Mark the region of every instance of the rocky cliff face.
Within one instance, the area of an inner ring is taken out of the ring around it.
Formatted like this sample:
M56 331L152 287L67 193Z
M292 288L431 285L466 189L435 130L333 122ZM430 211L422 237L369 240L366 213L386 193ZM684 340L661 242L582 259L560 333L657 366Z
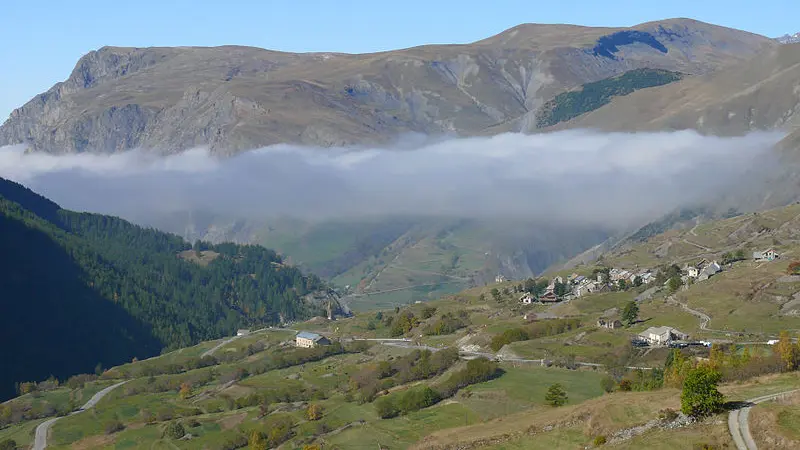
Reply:
M559 92L641 67L659 68L691 74L704 74L737 63L779 43L768 38L685 19L676 19L624 29L592 28L569 26L522 25L495 36L469 45L441 45L364 55L330 54L291 54L246 47L182 48L105 48L89 53L79 61L69 78L15 110L0 128L0 145L26 143L34 150L58 153L116 152L139 147L169 153L197 146L207 146L217 153L227 154L277 143L331 146L385 142L404 132L469 134L535 130L535 111Z

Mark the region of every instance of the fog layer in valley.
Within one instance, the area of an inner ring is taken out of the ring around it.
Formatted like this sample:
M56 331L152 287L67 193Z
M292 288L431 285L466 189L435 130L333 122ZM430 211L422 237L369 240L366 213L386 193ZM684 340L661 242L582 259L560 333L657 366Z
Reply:
M85 154L59 155L25 153L23 146L0 147L0 175L22 183L70 209L107 213L143 221L148 215L190 210L203 210L245 218L288 216L310 219L351 218L367 215L400 214L485 218L540 219L549 223L567 222L585 225L628 226L650 220L677 207L708 200L732 186L740 185L748 168L770 163L769 150L781 135L760 133L734 138L707 137L690 131L663 133L605 134L589 131L570 131L535 135L507 134L483 138L467 138L421 143L414 139L386 149L304 148L282 145L256 150L227 159L214 159L202 148L164 157L151 152L138 151L109 155Z

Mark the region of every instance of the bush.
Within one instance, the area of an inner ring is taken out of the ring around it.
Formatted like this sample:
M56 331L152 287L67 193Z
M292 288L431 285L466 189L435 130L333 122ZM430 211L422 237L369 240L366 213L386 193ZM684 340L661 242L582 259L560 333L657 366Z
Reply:
M602 435L597 435L599 436L596 436L593 442L594 446L597 447L601 446L607 443L607 439L606 436Z
M602 388L606 393L610 393L614 391L616 384L615 380L612 377L608 376L603 377L600 382Z
M397 316L392 322L391 328L391 332L392 336L399 336L407 333L419 324L419 320L414 316L414 314L408 311L406 311Z
M10 439L2 441L0 441L0 450L15 450L17 449L17 445L15 441Z
M278 446L287 440L292 437L292 427L295 425L290 416L282 415L277 416L272 416L265 422L266 434L266 439L270 449Z
M427 306L422 309L421 315L423 320L429 319L429 318L433 317L437 310L437 309L438 308L434 307Z
M442 314L442 317L424 328L423 333L427 335L442 335L451 334L460 329L469 325L470 323L467 317L462 317L456 316L451 313Z
M195 419L192 419L187 422L188 427L193 428L199 427L201 425L199 421Z
M438 389L441 397L444 398L450 397L455 394L458 390L469 385L490 380L500 373L497 363L481 357L468 361L466 368L454 373L445 381L439 385Z
M390 396L383 396L375 401L375 405L376 411L378 415L381 419L385 419L395 417L400 413L399 407L395 403L394 398Z
M177 421L169 423L164 432L164 436L173 439L178 439L182 438L185 434L185 430L181 423Z
M118 420L114 419L106 423L105 428L104 426L105 432L105 433L110 435L111 434L124 430L124 425Z
M495 351L499 351L504 346L510 343L527 340L530 338L528 334L523 328L513 328L504 331L502 334L494 336L489 346Z
M427 386L422 386L424 387L410 389L402 393L399 397L397 402L399 409L402 414L407 414L433 405L441 399L436 391Z

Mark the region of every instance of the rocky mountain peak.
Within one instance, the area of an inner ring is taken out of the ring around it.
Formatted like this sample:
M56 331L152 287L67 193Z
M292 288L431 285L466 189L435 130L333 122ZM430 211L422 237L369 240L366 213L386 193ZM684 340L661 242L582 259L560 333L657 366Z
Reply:
M800 43L800 32L793 34L786 34L776 39L779 43L784 44L789 44Z

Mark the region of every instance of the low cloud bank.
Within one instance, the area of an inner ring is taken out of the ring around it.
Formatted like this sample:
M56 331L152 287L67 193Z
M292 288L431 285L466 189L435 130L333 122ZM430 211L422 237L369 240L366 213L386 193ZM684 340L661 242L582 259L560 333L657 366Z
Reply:
M729 187L741 184L745 172L770 159L770 148L782 137L774 133L758 133L736 138L707 137L691 131L660 133L600 133L589 131L571 131L536 135L506 134L484 138L465 138L380 149L345 149L313 148L279 145L244 153L228 159L215 159L202 148L167 157L139 151L110 155L56 155L28 153L18 146L0 148L0 176L19 181L68 208L140 218L147 215L198 209L245 218L260 218L285 215L306 218L356 218L363 215L403 214L490 218L538 219L551 223L571 223L625 226L646 221L684 205L710 200Z

